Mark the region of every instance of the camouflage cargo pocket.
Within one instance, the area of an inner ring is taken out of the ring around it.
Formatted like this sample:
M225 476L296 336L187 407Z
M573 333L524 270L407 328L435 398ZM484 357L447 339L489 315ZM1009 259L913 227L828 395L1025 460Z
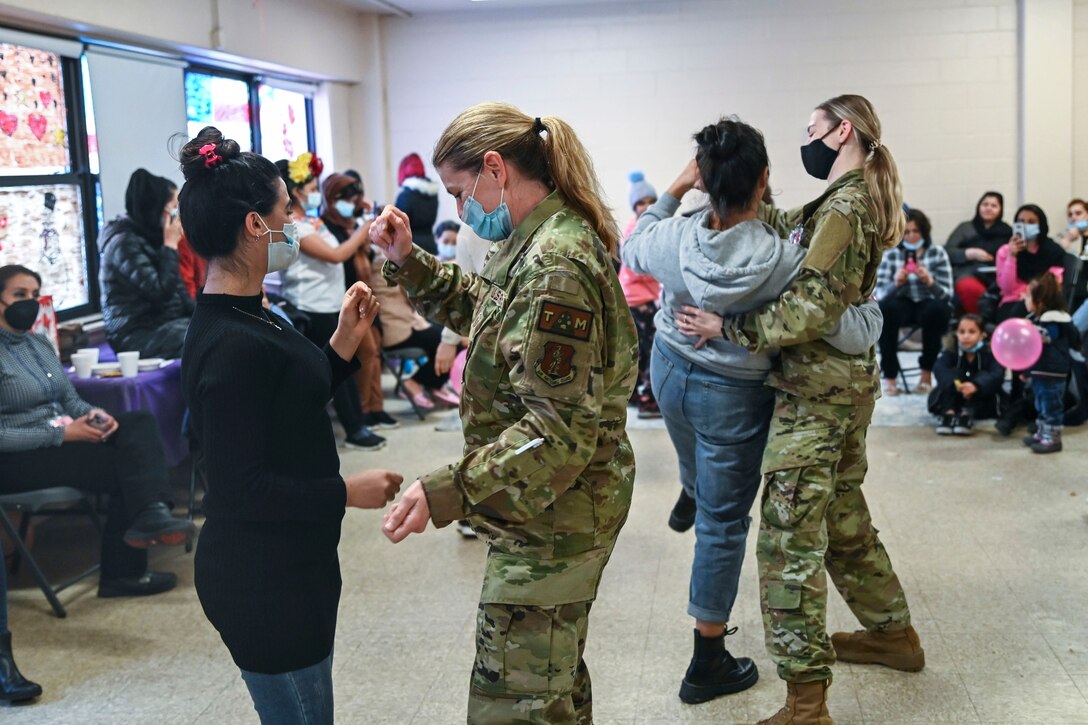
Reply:
M570 690L579 658L579 634L577 622L569 622L558 616L559 608L542 608L511 605L482 604L479 609L477 633L477 653L472 680L473 687L493 697L509 697L543 695L556 690Z

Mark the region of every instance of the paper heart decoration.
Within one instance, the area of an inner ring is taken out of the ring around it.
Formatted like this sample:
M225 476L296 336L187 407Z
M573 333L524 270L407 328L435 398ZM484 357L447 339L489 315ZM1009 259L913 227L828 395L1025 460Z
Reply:
M40 142L46 131L48 123L45 117L38 113L31 113L27 118L27 122L33 134Z
M0 129L9 137L13 135L17 126L17 117L13 114L8 114L0 110Z
M42 103L44 107L48 107L52 101L51 93L47 91L41 91L39 94Z

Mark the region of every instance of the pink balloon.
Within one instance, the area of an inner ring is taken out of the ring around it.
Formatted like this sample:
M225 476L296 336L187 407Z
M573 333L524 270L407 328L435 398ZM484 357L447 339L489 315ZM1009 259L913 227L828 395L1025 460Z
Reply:
M1031 321L1021 318L1011 318L998 325L993 334L991 342L991 348L998 363L1009 369L1019 371L1028 369L1037 362L1042 353L1043 343L1042 337L1038 329Z
M467 357L467 349L462 349L455 358L450 371L449 382L454 391L459 395L462 393L463 376Z

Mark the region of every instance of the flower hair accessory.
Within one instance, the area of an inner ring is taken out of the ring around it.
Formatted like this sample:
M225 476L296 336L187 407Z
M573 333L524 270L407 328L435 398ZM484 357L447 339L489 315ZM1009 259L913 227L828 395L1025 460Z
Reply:
M288 174L291 181L298 185L304 184L312 178L319 177L323 169L323 162L316 155L311 152L304 152L295 159L288 163Z
M216 144L206 144L200 148L198 153L205 157L205 167L208 169L212 169L223 160L221 156L216 153Z

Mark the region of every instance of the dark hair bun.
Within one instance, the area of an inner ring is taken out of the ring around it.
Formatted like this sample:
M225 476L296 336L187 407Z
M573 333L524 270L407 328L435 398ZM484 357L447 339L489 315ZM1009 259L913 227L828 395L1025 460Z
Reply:
M763 137L759 131L732 116L705 127L693 136L697 144L696 159L705 189L709 195L715 212L723 217L728 211L745 208L751 201L768 165L768 158Z
M241 152L240 147L237 142L231 139L225 139L219 129L209 126L204 128L192 139L187 142L182 148L179 155L179 160L184 176L187 181L198 179L240 156ZM214 145L214 153L218 159L213 156L202 154L199 150L209 145Z

